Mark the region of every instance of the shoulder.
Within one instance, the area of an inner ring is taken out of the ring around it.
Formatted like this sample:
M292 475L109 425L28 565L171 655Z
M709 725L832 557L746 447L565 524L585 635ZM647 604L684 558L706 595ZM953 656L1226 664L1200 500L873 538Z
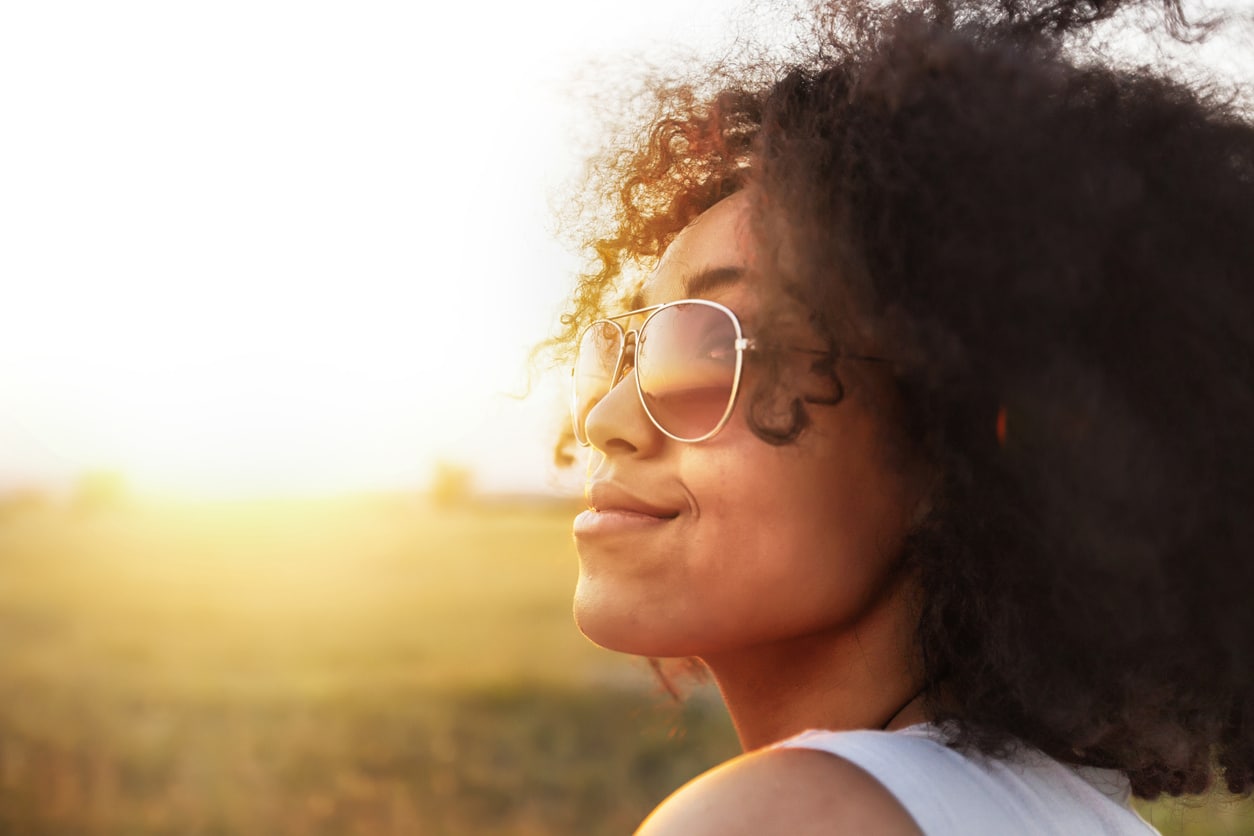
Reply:
M857 765L838 756L811 749L777 748L745 754L699 776L664 801L641 826L637 836L703 836L707 834L784 834L803 836L826 834L861 833L917 836L922 833L907 811L882 784Z

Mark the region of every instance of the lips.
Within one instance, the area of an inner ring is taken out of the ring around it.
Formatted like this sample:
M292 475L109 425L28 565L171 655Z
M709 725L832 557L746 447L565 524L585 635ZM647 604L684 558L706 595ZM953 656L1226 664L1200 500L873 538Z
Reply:
M675 519L680 513L680 509L666 507L649 502L613 482L593 482L588 485L585 492L586 499L590 509L598 513L621 513L634 514L666 520Z
M681 514L681 509L669 507L645 500L614 482L590 482L586 492L589 508L574 519L573 532L583 554L587 544L598 541L611 542L624 538L648 536L669 526Z

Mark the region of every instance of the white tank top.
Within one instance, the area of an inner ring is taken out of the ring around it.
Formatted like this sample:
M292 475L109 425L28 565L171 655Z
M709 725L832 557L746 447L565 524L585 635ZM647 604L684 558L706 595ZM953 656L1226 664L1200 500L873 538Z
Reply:
M822 750L843 758L862 768L885 786L907 810L926 836L1085 836L1089 835L1114 836L1158 834L1131 807L1127 777L1116 771L1065 765L1025 745L1003 759L959 752L944 745L942 730L924 723L894 732L874 731L808 731L775 745L780 747Z

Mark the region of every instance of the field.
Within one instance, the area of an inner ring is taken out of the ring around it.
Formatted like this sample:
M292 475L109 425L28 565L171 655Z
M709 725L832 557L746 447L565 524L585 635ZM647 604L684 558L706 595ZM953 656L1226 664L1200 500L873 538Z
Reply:
M659 691L646 664L592 647L577 634L568 615L575 565L566 508L488 506L431 507L420 499L394 496L331 500L85 508L31 507L0 515L0 834L108 834L621 834L630 832L648 810L678 784L738 751L726 715L707 689L699 689L681 706ZM1249 805L1212 801L1144 808L1157 826L1172 834L1254 834Z

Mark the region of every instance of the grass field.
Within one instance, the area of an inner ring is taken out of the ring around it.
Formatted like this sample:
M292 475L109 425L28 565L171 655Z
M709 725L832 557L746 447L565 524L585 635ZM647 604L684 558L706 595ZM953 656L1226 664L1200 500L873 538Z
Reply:
M0 516L0 834L46 834L623 834L675 786L738 750L724 712L706 690L679 706L658 692L645 664L591 647L572 627L568 608L575 571L567 508L431 507L411 497L95 509L92 513L40 506ZM1212 802L1145 808L1155 824L1170 834L1254 834L1249 805Z

